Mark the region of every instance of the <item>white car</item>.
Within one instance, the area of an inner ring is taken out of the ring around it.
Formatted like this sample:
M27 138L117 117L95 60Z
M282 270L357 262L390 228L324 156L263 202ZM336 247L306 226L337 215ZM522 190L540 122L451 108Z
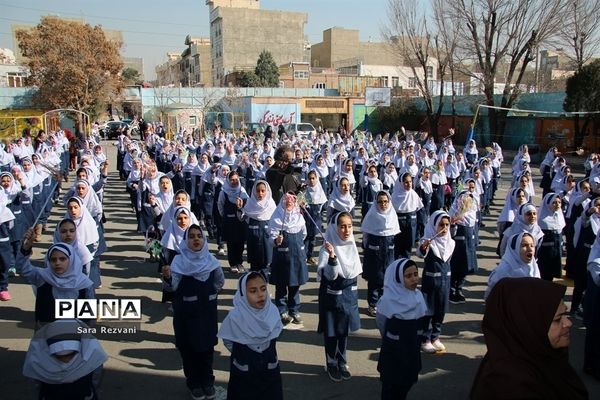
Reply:
M312 138L316 136L316 130L314 126L310 123L293 123L285 126L286 131L288 135L297 135L299 138L304 139L312 134Z

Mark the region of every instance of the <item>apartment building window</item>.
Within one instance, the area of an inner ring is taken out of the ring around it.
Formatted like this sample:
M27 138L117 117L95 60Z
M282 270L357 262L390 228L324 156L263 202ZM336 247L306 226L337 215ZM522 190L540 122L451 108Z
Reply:
M411 88L416 88L416 77L409 77L408 80L408 87Z
M319 82L321 83L315 83L313 86L313 88L321 89L325 89L326 88L326 84L323 82Z
M399 85L399 77L392 77L392 87L398 87Z
M197 123L197 117L194 115L190 116L189 117L189 125L195 126Z
M389 78L386 76L384 76L382 77L383 87L388 87L389 83Z
M285 88L285 82L283 81L279 81L278 87L281 88Z
M309 79L309 72L307 71L294 71L294 79Z
M426 70L427 74L427 78L433 78L433 67L431 66L427 66Z

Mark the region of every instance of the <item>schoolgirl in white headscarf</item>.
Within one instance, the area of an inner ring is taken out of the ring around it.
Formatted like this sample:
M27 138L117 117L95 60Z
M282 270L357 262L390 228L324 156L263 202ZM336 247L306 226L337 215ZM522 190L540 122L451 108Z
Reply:
M250 197L242 209L243 214L247 222L247 233L248 237L247 250L247 258L252 270L257 271L266 268L271 261L272 257L272 246L268 243L269 239L269 232L268 228L269 222L277 206L272 197L272 192L268 183L264 180L258 180L254 183Z
M318 264L317 275L320 281L319 296L319 321L318 332L324 334L327 369L330 379L337 381L350 378L350 373L347 366L346 347L348 334L360 328L360 319L358 311L358 298L357 277L362 271L362 266L354 238L352 226L352 216L347 212L343 212L336 215L335 219L331 221L324 236L325 243L320 252Z
M391 203L391 196L385 191L379 191L376 196L376 200L366 214L361 224L361 232L363 233L362 248L363 246L364 265L362 277L368 282L367 291L368 313L371 317L376 315L376 306L383 288L383 281L385 268L394 260L394 238L400 231L398 219Z
M497 221L497 230L500 236L502 236L505 230L512 225L519 208L521 205L529 202L529 195L524 189L518 188L514 188L508 192L502 209Z
M560 278L562 273L562 248L563 244L562 235L563 229L566 225L563 213L561 209L561 199L559 194L549 193L543 198L538 210L538 224L542 230L544 236L537 255L542 279L552 281L554 277Z
M77 239L77 230L75 222L69 218L65 218L57 224L53 237L53 244L62 243L67 243L74 249L82 264L82 270L88 277L90 273L90 264L93 258L92 254L86 246L82 242Z
M529 232L521 232L508 237L506 250L499 265L491 273L488 280L488 285L483 298L487 298L495 284L504 278L509 278L529 277L540 278L540 273L535 256L536 240Z
M425 227L424 234L417 249L417 255L424 258L424 265L421 289L426 301L428 310L422 322L423 336L421 347L425 352L431 353L445 350L445 346L440 341L441 328L445 315L448 310L450 287L450 276L451 272L450 259L454 251L455 243L450 234L450 216L444 210L438 210L432 213Z
M537 223L537 209L533 204L525 203L519 207L518 214L517 214L513 223L509 228L505 230L503 238L500 245L500 255L503 256L508 243L508 239L513 236L522 232L527 232L534 238L536 247L539 247L544 234Z
M74 221L77 228L77 234L78 240L82 242L84 245L93 247L97 246L99 239L99 235L96 222L85 206L82 199L78 197L72 197L68 199L66 204L67 208L67 212L64 217L72 219ZM90 250L93 255L95 251Z
M184 371L192 394L210 392L215 393L212 384L214 378L212 368L214 347L217 343L217 330L218 326L217 311L218 294L224 285L224 275L218 261L208 250L208 244L199 225L191 225L186 229L179 247L179 253L170 261L170 265L163 265L161 272L163 279L163 289L172 293L173 305L173 325L176 345L181 355L184 367ZM194 371L194 375L190 377L190 371Z
M382 383L382 397L387 398L394 398L400 392L407 393L412 385L418 380L418 374L421 368L420 353L420 340L418 320L425 315L427 308L423 295L417 287L418 281L418 270L415 262L405 258L400 258L388 266L386 270L384 284L384 293L378 304L377 325L382 336L382 343L377 367Z
M77 333L90 330L86 324L78 320L60 320L47 324L36 332L29 345L23 367L23 375L36 381L39 391L39 398L46 398L56 391L70 398L78 398L95 399L97 388L93 385L100 379L95 375L100 375L103 363L108 359L98 340L89 334Z
M352 195L350 181L345 177L341 177L336 183L328 203L328 220L331 220L338 213L343 211L350 212L352 215L355 205L355 201Z
M162 247L178 254L180 254L182 241L186 230L191 224L191 211L185 206L175 208L173 219L169 225L165 227L165 231L162 237L161 242ZM179 215L185 215L184 221L178 221ZM167 259L173 257L167 257Z
M250 272L241 277L238 282L236 293L233 300L233 307L223 321L218 336L223 339L225 345L231 353L230 360L230 376L228 384L228 397L233 398L240 398L283 399L283 394L280 369L276 349L276 341L282 330L282 325L277 308L271 301L267 289L267 283L264 277L258 272Z

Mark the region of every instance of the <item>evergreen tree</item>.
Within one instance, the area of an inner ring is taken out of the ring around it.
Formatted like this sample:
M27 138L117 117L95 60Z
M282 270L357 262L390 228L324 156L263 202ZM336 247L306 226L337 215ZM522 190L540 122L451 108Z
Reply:
M595 61L583 67L567 80L566 87L566 97L563 105L564 111L575 112L596 111L600 109L600 59ZM583 138L592 117L588 116L580 117L577 113L574 117L575 125L575 133L574 144L577 148L583 144ZM579 118L584 118L583 126L579 125Z
M274 59L271 53L267 50L263 50L259 56L255 70L255 73L258 79L258 85L262 87L279 87L279 71Z

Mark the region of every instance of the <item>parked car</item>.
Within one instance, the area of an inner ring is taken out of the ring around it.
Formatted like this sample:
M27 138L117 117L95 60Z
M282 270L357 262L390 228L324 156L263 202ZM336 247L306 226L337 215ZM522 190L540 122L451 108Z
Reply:
M314 126L310 123L291 123L293 124L288 124L284 126L286 131L288 135L296 135L303 139L307 137L312 133L313 137L316 135L316 130Z
M110 121L106 124L106 128L102 131L101 132L102 136L110 140L112 139L116 139L119 135L120 133L119 129L120 127L122 132L125 128L129 128L128 124L122 121Z

